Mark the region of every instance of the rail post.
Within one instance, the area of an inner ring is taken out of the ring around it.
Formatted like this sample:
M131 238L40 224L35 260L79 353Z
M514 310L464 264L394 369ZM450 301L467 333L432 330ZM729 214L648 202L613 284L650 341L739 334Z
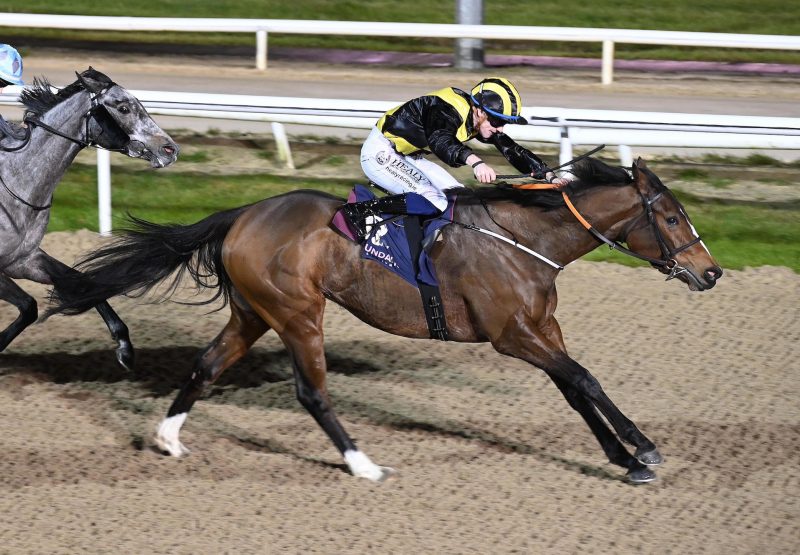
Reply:
M573 147L569 134L569 128L565 125L561 127L561 132L559 156L559 164L564 164L573 159ZM565 168L566 170L570 170L572 168Z
M283 161L288 169L295 169L290 147L284 125L278 122L273 122L271 125L278 152L279 159Z
M632 151L630 146L626 145L619 145L618 149L620 161L620 165L627 168L632 166L633 162Z
M99 231L100 235L107 236L111 234L112 225L111 220L111 189L110 166L110 151L103 149L97 149L98 200L98 209Z
M268 37L267 31L263 29L256 30L256 70L266 71L267 67L267 55L268 45L267 41Z
M610 40L604 40L602 44L602 55L601 78L602 85L608 85L612 84L613 80L614 52L614 42Z

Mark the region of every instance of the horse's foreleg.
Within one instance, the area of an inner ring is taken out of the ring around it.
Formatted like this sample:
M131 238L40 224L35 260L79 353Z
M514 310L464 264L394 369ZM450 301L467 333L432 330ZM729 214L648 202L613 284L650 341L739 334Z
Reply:
M179 440L179 433L193 405L206 387L216 381L223 372L243 356L257 339L269 330L269 326L257 315L247 308L237 304L234 297L231 302L231 318L223 330L206 348L196 360L190 379L182 388L169 409L167 416L159 425L155 438L156 445L163 451L178 458L190 452Z
M36 300L19 287L14 281L4 275L0 275L0 299L4 300L14 305L19 311L18 317L4 330L0 334L0 353L4 350L20 333L37 319L38 309Z
M358 449L339 421L333 409L326 387L326 364L324 352L322 327L321 308L318 317L307 318L298 316L280 335L293 361L297 398L338 448L353 475L381 483L397 473L394 469L377 465L371 461L367 455Z
M605 393L597 380L582 366L567 355L562 347L550 341L540 329L521 321L522 327L510 326L505 329L503 335L493 342L499 352L523 359L544 370L554 381L558 380L581 395L602 413L608 421L620 439L636 447L635 458L643 465L659 465L663 460L656 447L614 404ZM578 400L577 407L583 407L582 403ZM590 412L585 413L591 418Z
M622 440L636 447L635 458L644 465L656 465L662 463L663 459L657 450L655 444L644 435L631 420L626 417L609 398L595 377L590 374L588 370L565 354L560 354L548 360L542 360L536 364L545 370L548 374L564 381L590 400L605 417Z
M582 394L576 389L557 378L550 376L572 408L581 415L598 441L601 447L611 463L622 467L628 470L628 478L633 482L642 483L651 481L655 479L655 474L630 454L617 437L608 427L598 414L594 405Z
M629 480L639 483L655 480L655 474L630 454L625 447L598 414L596 408L589 399L569 384L561 379L551 375L550 377L573 409L580 414L598 441L601 447L611 463L627 469ZM562 352L566 354L566 348L559 324L552 315L555 308L555 297L549 315L541 327L542 332L546 338Z

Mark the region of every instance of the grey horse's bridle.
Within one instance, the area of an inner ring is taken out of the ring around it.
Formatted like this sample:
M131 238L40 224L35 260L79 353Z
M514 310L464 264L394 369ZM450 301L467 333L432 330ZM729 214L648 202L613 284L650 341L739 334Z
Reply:
M117 83L111 82L103 88L90 96L90 108L86 111L82 117L84 130L84 138L78 138L72 137L32 116L25 117L24 122L33 127L39 127L48 132L66 139L80 145L82 148L87 147L100 148L120 152L124 152L124 147L112 148L105 148L96 143L96 138L90 136L89 128L90 120L93 119L99 124L99 115L100 110L105 111L106 117L111 119L122 131L121 127L115 118L105 108L98 99L109 91Z
M24 118L24 122L28 124L27 132L23 144L10 148L2 149L9 152L18 151L28 145L31 139L32 127L38 127L50 133L58 136L77 144L82 148L86 147L103 148L95 142L96 138L90 137L89 126L90 119L97 121L99 110L104 110L109 118L119 127L120 132L124 133L120 125L98 100L102 96L116 84L112 82L99 91L90 96L90 108L82 116L84 131L84 138L75 138L31 116ZM50 209L52 205L52 195L50 202L44 205L34 205L14 192L0 176L0 182L6 191L15 199L35 211ZM106 149L123 153L126 150L122 147Z

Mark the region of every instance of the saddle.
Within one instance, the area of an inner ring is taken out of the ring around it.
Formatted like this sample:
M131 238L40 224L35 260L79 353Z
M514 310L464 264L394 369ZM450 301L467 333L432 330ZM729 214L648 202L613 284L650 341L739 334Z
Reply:
M388 270L394 273L419 290L421 295L431 338L443 340L447 340L447 332L438 281L432 260L428 253L444 227L452 223L456 194L452 193L448 197L448 207L441 215L423 220L418 216L401 216L385 214L370 217L367 221L369 228L366 238L363 242L359 241L357 232L351 226L347 218L338 209L330 225L338 232L353 242L361 244L361 257L375 261ZM356 185L350 193L347 203L367 201L376 198L371 190L361 185Z

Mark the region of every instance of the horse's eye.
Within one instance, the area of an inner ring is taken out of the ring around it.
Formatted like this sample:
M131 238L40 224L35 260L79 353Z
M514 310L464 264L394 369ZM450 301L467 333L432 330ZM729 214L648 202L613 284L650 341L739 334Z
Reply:
M677 225L678 221L678 218L674 216L671 216L666 219L667 224L671 226Z
M119 105L118 111L123 114L129 114L130 112L130 108L126 105L121 105L120 107Z

